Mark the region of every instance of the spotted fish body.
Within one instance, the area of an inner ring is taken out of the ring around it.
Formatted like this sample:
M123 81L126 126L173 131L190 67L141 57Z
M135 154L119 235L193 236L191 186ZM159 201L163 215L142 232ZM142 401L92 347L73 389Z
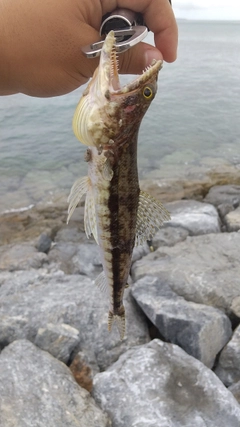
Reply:
M139 127L142 119L156 93L157 87L157 76L161 66L161 61L156 61L135 81L121 88L119 83L116 58L114 46L115 42L114 33L110 32L106 38L102 51L99 66L79 103L74 116L73 123L74 132L80 141L88 146L85 158L88 163L88 176L76 181L72 188L69 198L69 219L82 196L86 193L84 221L87 236L93 235L100 248L103 271L96 280L98 286L107 291L109 298L109 306L108 325L110 331L113 320L116 320L121 339L123 339L125 331L125 312L123 302L123 296L129 274L133 249L135 244L142 244L145 240L150 239L163 222L170 219L169 214L161 204L150 196L140 191L138 178L137 161L137 140Z

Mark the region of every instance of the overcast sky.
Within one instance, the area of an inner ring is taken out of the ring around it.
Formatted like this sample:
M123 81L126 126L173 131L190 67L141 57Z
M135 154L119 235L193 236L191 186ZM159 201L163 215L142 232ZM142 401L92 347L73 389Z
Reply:
M231 19L240 20L240 0L172 0L173 9L177 18L198 19L225 19L229 20Z

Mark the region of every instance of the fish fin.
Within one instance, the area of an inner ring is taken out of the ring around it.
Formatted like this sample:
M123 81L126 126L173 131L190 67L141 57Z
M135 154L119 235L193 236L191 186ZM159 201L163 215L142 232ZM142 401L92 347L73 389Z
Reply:
M89 184L89 189L87 193L85 203L84 220L84 224L85 232L88 239L93 233L93 237L98 245L97 225L96 218L96 213L94 199L92 189L90 185Z
M121 342L124 338L125 332L125 310L123 305L120 310L122 311L118 314L114 314L110 311L109 310L108 319L108 328L109 332L111 331L113 322L116 321L117 326L120 336L120 338Z
M70 194L68 198L69 205L68 208L68 214L67 223L68 223L74 211L84 194L87 193L89 184L89 179L86 175L85 177L78 179L73 185L71 189Z
M109 290L107 281L104 271L102 271L98 276L95 281L95 283L101 291L105 293L109 293Z
M171 218L169 213L162 203L153 198L152 196L147 193L140 191L138 208L136 229L135 246L143 244L146 240L151 240L155 233L165 221L169 221Z
M103 166L102 175L103 173L103 178L108 181L111 181L113 176L113 172L112 168L108 159L106 159L106 161Z

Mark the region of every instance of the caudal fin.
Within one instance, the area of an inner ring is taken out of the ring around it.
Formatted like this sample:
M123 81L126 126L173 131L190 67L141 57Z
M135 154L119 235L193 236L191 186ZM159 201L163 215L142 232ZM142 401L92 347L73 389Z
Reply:
M116 321L117 327L120 335L120 339L123 340L125 333L125 311L124 306L122 306L118 314L114 314L110 311L109 310L108 319L108 328L109 332L110 332L112 328L112 324Z

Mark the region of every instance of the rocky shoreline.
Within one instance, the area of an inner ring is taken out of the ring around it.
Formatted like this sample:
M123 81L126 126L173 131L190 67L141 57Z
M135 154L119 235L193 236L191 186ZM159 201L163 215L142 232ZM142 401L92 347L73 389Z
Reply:
M77 209L70 224L66 226L67 208L65 199L47 205L41 204L26 211L1 214L0 222L0 425L22 427L29 425L43 427L104 427L151 427L206 427L240 426L240 264L239 259L240 237L240 178L236 177L229 185L180 184L171 187L171 191L155 182L145 182L144 187L163 200L172 218L156 235L152 242L134 250L130 284L125 297L127 328L125 339L120 341L116 328L109 334L107 328L108 304L105 297L95 285L94 280L102 269L97 246L85 237L83 223L83 205Z

